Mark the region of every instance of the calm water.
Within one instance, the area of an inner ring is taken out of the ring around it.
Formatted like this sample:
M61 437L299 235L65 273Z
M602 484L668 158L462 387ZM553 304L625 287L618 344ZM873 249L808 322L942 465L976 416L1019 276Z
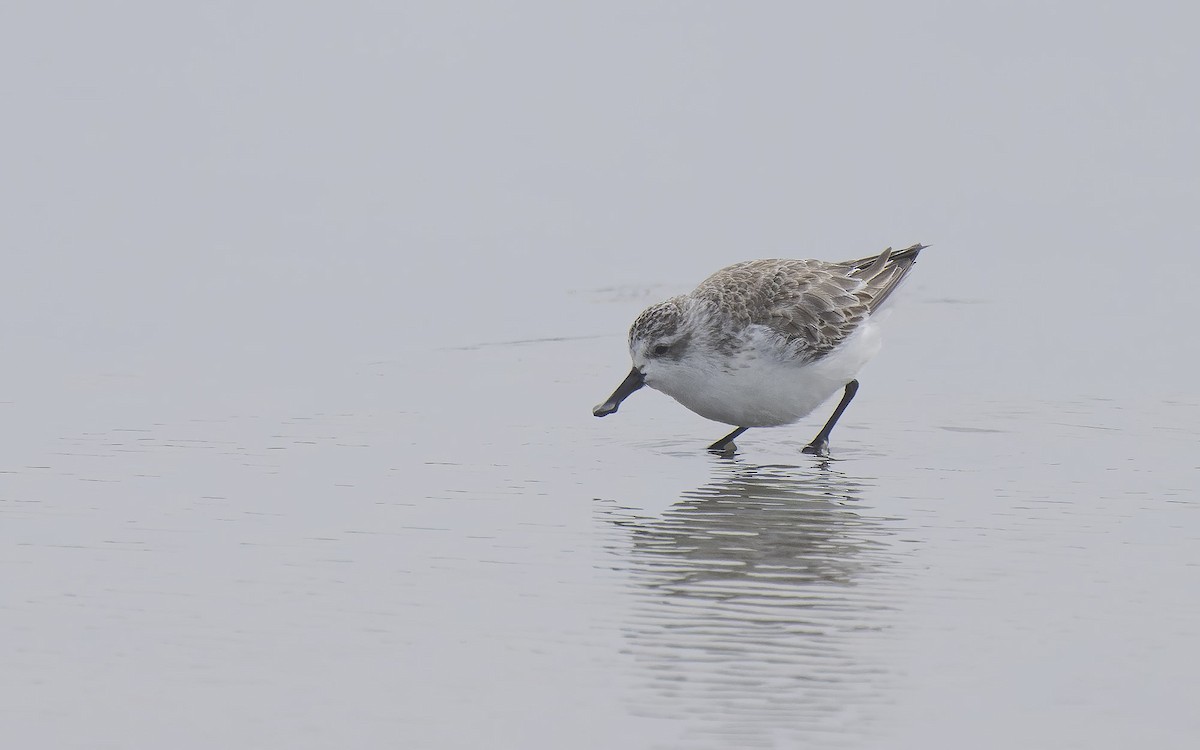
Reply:
M304 403L284 398L158 422L150 411L114 415L17 450L1 476L9 585L3 617L7 654L4 723L23 740L58 747L242 746L400 743L404 747L766 747L985 746L1122 747L1142 736L1179 748L1199 726L1191 706L1199 649L1200 528L1194 491L1197 403L1081 401L1057 403L944 400L928 380L896 369L897 384L868 378L828 461L798 453L817 425L747 434L733 459L708 456L701 448L720 431L651 392L637 394L615 419L593 420L587 411L608 386L594 371L620 370L604 356L622 344L618 337L427 351L419 361L369 363ZM552 369L555 377L520 386L531 373Z
M6 102L0 235L0 559L0 730L11 747L79 748L799 748L1191 748L1200 732L1200 486L1196 263L1198 145L1194 8L894 5L646 4L348 4L332 8L210 3L188 8L15 5L0 26ZM925 250L825 461L800 454L829 409L792 428L748 431L731 459L702 450L726 431L646 389L604 421L589 414L628 371L624 332L639 310L732 262L757 257L850 258L922 240Z

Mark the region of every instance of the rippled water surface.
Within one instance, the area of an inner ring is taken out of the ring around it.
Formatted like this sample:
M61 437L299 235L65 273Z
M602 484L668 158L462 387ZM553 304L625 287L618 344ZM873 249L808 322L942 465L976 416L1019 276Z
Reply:
M619 338L428 351L421 361L368 363L306 404L263 397L250 411L157 421L149 411L95 415L90 426L16 449L0 478L10 585L3 618L9 656L5 716L25 737L47 736L55 746L92 746L97 733L113 746L267 744L282 736L299 747L396 739L408 747L757 747L967 744L1117 747L1149 734L1169 746L1197 728L1190 697L1196 674L1200 529L1195 521L1196 402L946 402L910 371L856 403L828 461L799 454L811 426L748 433L732 459L703 452L715 428L651 392L637 394L616 419L593 420L586 409L608 386L592 372ZM508 398L527 373L554 365L558 375L519 404ZM916 303L910 321L946 307ZM442 387L414 401L411 386Z
M1194 8L1002 5L344 3L337 6L216 4L14 5L0 24L6 110L0 231L0 736L15 748L401 748L423 750L831 748L1191 748L1200 734L1200 426L1196 181ZM729 458L703 451L726 431L646 388L603 421L589 414L629 370L624 331L639 311L730 263L757 257L850 258L919 241L928 243L824 460L801 454L833 404L791 428L749 430Z

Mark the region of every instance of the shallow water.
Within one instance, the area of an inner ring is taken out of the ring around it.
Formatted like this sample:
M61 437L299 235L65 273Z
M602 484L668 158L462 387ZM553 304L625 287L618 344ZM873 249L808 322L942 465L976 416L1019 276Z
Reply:
M368 744L395 737L407 747L744 747L985 746L1121 747L1147 736L1176 747L1199 728L1190 702L1198 663L1200 528L1195 522L1196 402L948 402L926 381L898 371L899 386L867 378L827 461L802 455L804 427L748 432L736 457L713 457L702 450L715 428L649 391L635 395L617 417L596 421L587 412L610 337L429 351L419 362L369 364L307 403L258 401L256 410L156 422L152 413L128 413L31 447L0 476L10 584L3 621L9 652L5 721L21 736L60 746L172 746ZM479 409L541 365L559 367L536 401ZM394 382L442 387L416 402Z
M9 746L67 748L355 747L456 748L1191 748L1200 729L1194 698L1200 685L1200 405L1195 252L1197 149L1193 10L1041 7L674 5L341 4L338 10L217 3L188 8L17 7L0 26L9 108L0 227L0 542L6 574L0 606L0 727ZM824 460L800 454L833 404L793 427L747 431L732 458L702 450L726 431L645 388L604 421L589 414L629 370L624 331L640 310L730 263L756 257L848 258L919 241L929 242Z

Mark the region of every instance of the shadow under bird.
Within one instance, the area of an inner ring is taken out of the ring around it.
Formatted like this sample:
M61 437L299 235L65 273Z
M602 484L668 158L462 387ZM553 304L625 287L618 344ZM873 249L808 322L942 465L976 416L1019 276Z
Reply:
M750 428L788 425L806 416L841 388L844 394L827 423L802 452L826 456L832 430L859 388L855 375L880 348L879 321L884 304L910 272L924 245L916 244L897 252L889 248L877 255L845 262L779 259L747 261L719 270L688 294L676 296L645 309L634 322L628 335L633 368L609 398L592 410L596 418L615 413L626 398L645 385L663 392L700 416L737 427L708 448L719 453L735 451L734 439Z

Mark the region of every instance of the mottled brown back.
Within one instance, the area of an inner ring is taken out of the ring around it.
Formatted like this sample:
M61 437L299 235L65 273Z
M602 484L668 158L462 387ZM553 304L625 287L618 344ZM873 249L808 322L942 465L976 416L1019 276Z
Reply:
M890 296L910 270L918 254L925 246L918 244L897 252L889 248L880 254L854 261L828 262L813 260L758 260L739 263L718 271L700 284L690 296L731 317L730 330L740 330L751 324L763 325L778 333L802 360L813 361L826 355L843 341Z

